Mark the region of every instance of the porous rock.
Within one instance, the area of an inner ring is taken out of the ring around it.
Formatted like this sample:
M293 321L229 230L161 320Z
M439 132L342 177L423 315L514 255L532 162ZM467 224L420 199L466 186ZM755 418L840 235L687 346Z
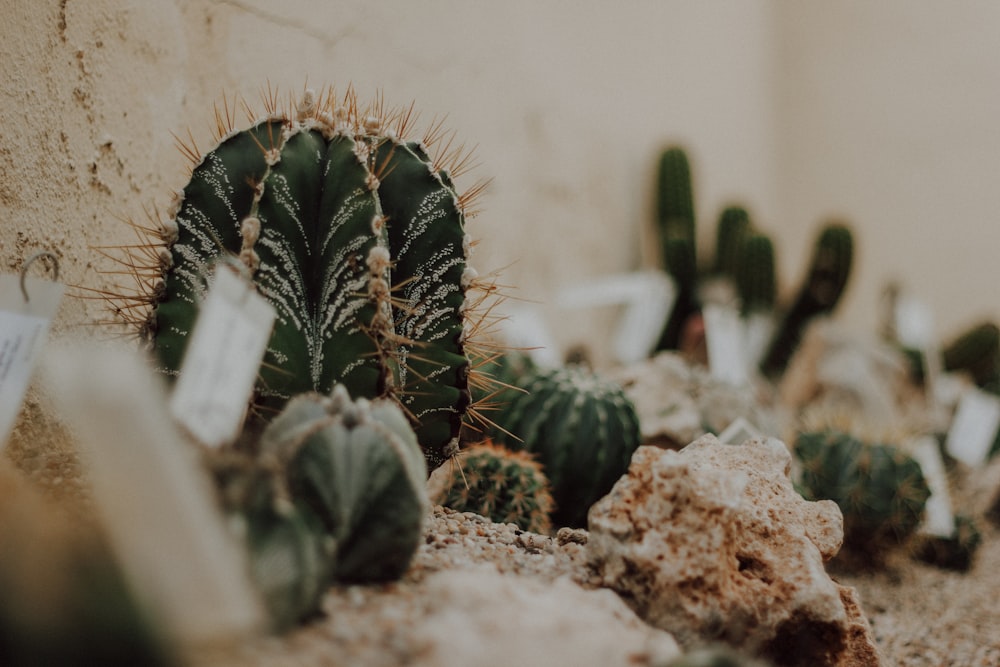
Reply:
M710 641L721 641L767 658L779 665L844 666L881 664L871 631L853 590L839 585L826 574L823 563L838 553L843 537L842 513L833 501L806 502L793 488L790 479L791 457L783 442L772 438L751 439L737 446L721 444L713 435L704 435L679 452L641 446L634 455L628 473L589 512L588 562L606 586L616 590L645 621L672 634L686 648Z

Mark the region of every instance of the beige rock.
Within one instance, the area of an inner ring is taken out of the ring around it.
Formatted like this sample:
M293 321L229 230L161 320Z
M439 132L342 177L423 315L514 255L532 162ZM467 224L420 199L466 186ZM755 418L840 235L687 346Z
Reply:
M614 594L606 590L585 590L565 577L548 582L535 578L500 574L495 568L485 567L437 573L426 582L426 595L430 608L413 635L427 641L417 664L440 667L476 665L482 667L572 665L576 667L663 665L681 655L679 647L670 634L647 626Z
M605 585L617 591L648 623L671 632L684 647L717 639L768 658L780 665L840 666L880 664L872 633L852 590L838 585L827 575L823 564L838 552L843 536L841 512L832 501L808 502L793 490L789 477L791 458L783 442L775 439L754 439L737 446L723 445L713 436L705 435L678 452L642 446L633 457L629 471L589 513L588 560Z

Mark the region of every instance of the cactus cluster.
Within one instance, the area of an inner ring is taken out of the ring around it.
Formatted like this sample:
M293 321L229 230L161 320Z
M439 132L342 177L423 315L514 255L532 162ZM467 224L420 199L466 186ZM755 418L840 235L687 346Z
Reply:
M526 452L514 451L498 446L488 440L463 450L434 495L434 500L447 507L463 512L474 512L499 523L513 523L523 530L545 534L551 529L550 514L554 506L547 479L538 463ZM437 474L445 472L443 467Z
M830 499L835 501L844 515L844 545L857 552L877 554L882 548L903 542L914 532L922 520L925 504L931 492L917 461L895 445L865 442L847 433L831 430L801 432L795 444L794 452L801 464L800 486L804 496L810 500Z
M551 516L557 526L581 527L586 525L587 512L592 504L607 493L628 467L632 454L640 443L639 421L633 406L619 385L581 367L570 366L537 372L523 383L525 393L516 397L495 419L497 426L493 434L495 441L512 449L523 449L537 458L550 482L556 507Z
M241 262L254 287L276 308L277 318L256 387L256 413L267 418L277 413L292 396L312 391L328 394L336 384L343 384L353 397L393 397L408 414L432 469L457 451L460 427L469 408L470 338L478 322L473 312L484 296L470 292L474 287L492 291L467 263L471 242L465 231L466 209L481 187L460 195L451 179L468 167L468 154L449 150L450 138L437 124L420 142L406 139L414 116L412 109L388 110L379 99L363 108L352 90L342 97L308 90L282 110L275 94L267 102L267 114L238 130L230 106L218 112L218 144L202 156L195 145L183 147L192 163L191 177L153 233L160 250L145 244L132 251L127 261L146 294L137 300L148 307L143 313L134 300L116 304L116 312L132 317L166 373L176 374L214 266L222 259ZM441 154L432 158L433 146L444 144ZM154 267L136 267L151 257Z
M724 208L717 223L714 262L710 269L700 272L697 264L695 216L690 166L686 152L680 147L670 147L661 154L658 175L657 208L657 225L665 266L677 286L676 303L657 346L659 350L681 348L686 323L700 311L703 294L699 281L700 277L723 280L731 285L740 301L743 314L769 313L773 310L777 291L773 245L769 237L754 227L746 208L734 205Z
M253 460L233 465L231 452L214 463L224 505L243 528L251 555L252 571L278 628L288 627L313 613L330 582L380 582L400 577L406 569L419 543L428 504L425 485L427 469L413 430L398 405L386 399L351 399L342 384L337 386L330 397L309 393L293 398L262 434Z

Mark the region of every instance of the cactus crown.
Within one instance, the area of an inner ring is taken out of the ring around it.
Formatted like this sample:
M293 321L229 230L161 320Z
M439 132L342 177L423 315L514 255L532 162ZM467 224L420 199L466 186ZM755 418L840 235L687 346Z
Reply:
M265 98L266 114L247 129L236 129L234 105L216 111L218 144L203 156L194 144L182 147L193 165L189 183L175 197L166 220L153 225L160 248L131 252L127 261L140 283L141 296L114 303L119 313L140 313L135 301L149 306L145 313L129 316L149 342L164 371L176 374L214 264L221 258L235 258L244 265L255 286L277 310L277 319L256 389L256 403L262 414L275 414L291 396L311 391L328 394L336 383L344 384L353 396L395 398L410 417L432 468L457 450L457 436L469 405L470 337L483 323L475 308L496 291L467 264L471 243L464 229L466 213L481 184L460 195L451 180L469 167L469 155L449 148L453 138L436 125L419 141L406 139L414 119L413 109L390 110L379 99L362 107L351 88L344 96L308 91L282 108L275 93ZM156 265L151 270L134 268L152 256Z

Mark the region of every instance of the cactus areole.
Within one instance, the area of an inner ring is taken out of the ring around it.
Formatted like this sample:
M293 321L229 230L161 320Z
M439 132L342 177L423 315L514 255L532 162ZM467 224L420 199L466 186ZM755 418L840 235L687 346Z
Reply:
M268 115L245 130L235 130L227 112L219 122L219 144L198 160L196 148L185 148L195 162L188 185L177 195L161 231L164 247L158 259L162 273L150 317L143 327L160 364L167 373L177 373L214 265L223 257L239 258L256 288L277 310L277 319L256 387L257 413L266 417L279 411L291 396L310 391L328 394L336 383L343 384L353 397L393 397L410 417L431 470L457 451L459 429L469 404L467 340L467 289L476 284L476 273L466 264L470 244L464 229L466 200L455 191L448 168L463 166L455 154L434 161L424 143L404 140L411 112L386 112L379 101L362 111L351 91L340 101L307 90L293 113L279 112L272 98Z

